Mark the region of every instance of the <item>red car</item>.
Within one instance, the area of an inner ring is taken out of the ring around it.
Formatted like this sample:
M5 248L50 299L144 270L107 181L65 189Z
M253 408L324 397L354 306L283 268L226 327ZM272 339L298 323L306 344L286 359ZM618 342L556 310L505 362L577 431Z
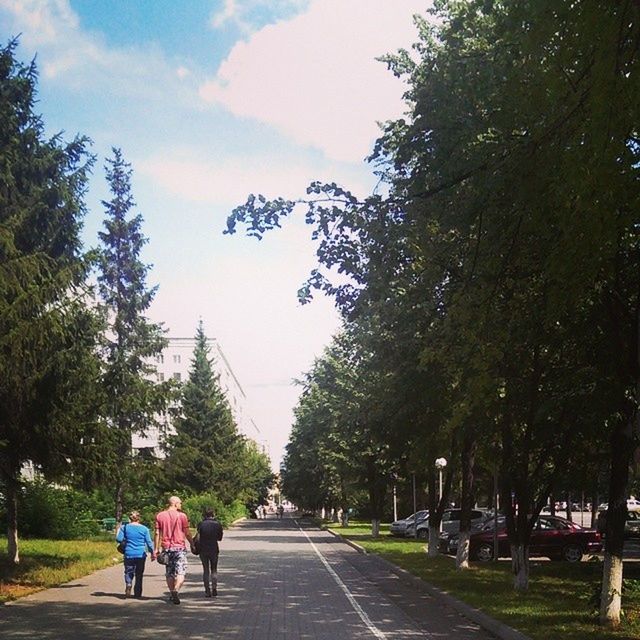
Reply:
M565 560L569 562L578 562L587 554L596 553L602 550L601 534L596 530L584 528L563 518L554 516L540 516L532 532L529 545L529 555L534 557L539 556L547 557L553 560ZM493 535L493 521L488 521L482 530L470 535L470 550L471 558L483 561L489 561L493 559L494 546ZM504 526L504 519L498 523L498 552L500 557L510 557L511 553L506 530Z

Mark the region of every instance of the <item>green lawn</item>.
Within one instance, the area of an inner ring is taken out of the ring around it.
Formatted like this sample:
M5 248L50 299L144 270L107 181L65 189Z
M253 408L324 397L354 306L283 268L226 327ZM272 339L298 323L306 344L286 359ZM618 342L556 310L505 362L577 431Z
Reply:
M378 540L371 537L369 527L361 522L349 527L331 526L332 530L364 547L368 552L375 553L418 576L440 589L503 622L536 640L637 640L640 636L640 592L632 590L622 601L627 614L622 627L616 631L608 631L599 627L590 611L589 601L601 576L602 565L600 561L584 562L577 564L543 561L531 561L530 589L526 594L519 594L513 591L509 560L486 564L474 562L470 571L456 571L454 558L445 555L430 559L425 552L425 542L393 538L388 535L388 527L384 527ZM628 563L625 567L625 576L632 586L640 582L640 563Z
M47 588L52 587L89 574L97 570L121 561L122 557L116 550L112 535L110 539L80 540L61 541L36 539L25 539L20 541L20 564L14 568L9 564L6 549L6 538L0 540L0 602L11 600Z

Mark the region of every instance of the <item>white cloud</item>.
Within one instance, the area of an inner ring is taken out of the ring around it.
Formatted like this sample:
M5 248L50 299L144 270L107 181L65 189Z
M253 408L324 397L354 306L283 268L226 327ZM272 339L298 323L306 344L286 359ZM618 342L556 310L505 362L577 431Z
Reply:
M166 99L167 92L172 90L171 83L175 83L175 94L182 95L179 82L188 75L170 63L158 49L153 47L113 48L107 45L102 34L83 30L78 17L68 0L0 0L0 9L4 10L8 28L14 33L21 33L20 42L24 49L38 51L38 66L44 78L55 80L77 90L104 92L106 87L110 95L126 95L149 99Z
M412 17L416 12L424 14L430 0L397 0L392 3L387 0L314 0L307 11L290 20L267 26L254 34L245 42L238 42L213 78L200 87L200 95L206 102L222 105L238 116L249 117L270 124L300 144L320 148L329 158L358 163L368 154L379 131L375 122L401 116L403 86L375 57L402 47L408 48L417 39Z
M212 27L216 29L222 27L224 24L238 18L236 0L224 0L224 4L222 9L211 16L210 22Z
M213 205L234 206L245 201L249 193L262 194L268 197L299 197L312 180L330 181L335 179L335 168L305 164L288 159L255 156L211 161L197 159L192 152L178 153L174 151L135 161L136 171L151 179L159 187L185 201L204 203ZM362 196L370 192L371 186L351 181L348 186L355 194Z
M222 8L212 13L209 22L212 29L219 29L232 24L244 33L250 33L260 27L260 21L272 22L297 13L307 7L311 0L224 0Z

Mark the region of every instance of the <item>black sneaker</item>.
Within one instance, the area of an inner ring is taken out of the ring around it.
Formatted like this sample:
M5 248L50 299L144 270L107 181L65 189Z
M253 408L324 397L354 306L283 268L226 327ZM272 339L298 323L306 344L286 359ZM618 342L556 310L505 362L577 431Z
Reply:
M217 594L217 590L215 587L212 591L211 595L214 597L215 597L219 594Z
M180 604L180 599L177 591L172 591L171 594L171 601L175 604L177 605Z

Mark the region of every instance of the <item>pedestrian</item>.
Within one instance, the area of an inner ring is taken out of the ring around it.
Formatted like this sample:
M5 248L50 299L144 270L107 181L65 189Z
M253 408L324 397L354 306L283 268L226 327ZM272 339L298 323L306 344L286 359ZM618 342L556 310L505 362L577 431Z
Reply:
M179 497L173 496L169 498L167 508L156 515L155 540L155 546L156 554L165 551L167 556L165 567L166 582L170 593L170 601L177 605L180 601L178 593L184 581L187 570L187 553L185 543L185 539L194 544L189 528L189 523L186 514L181 511L181 501Z
M129 523L120 526L116 534L116 541L124 544L124 564L125 598L131 597L132 585L134 598L141 598L143 587L143 577L148 549L151 554L151 559L155 561L155 553L149 529L140 522L140 515L138 511L132 511L129 515Z
M278 519L282 519L283 518L284 508L282 504L280 504L277 508L277 513Z
M223 528L219 521L215 518L214 508L208 507L203 512L203 519L198 525L197 529L198 549L203 568L203 579L206 597L213 597L217 596L217 568L219 553L219 542L223 537Z

